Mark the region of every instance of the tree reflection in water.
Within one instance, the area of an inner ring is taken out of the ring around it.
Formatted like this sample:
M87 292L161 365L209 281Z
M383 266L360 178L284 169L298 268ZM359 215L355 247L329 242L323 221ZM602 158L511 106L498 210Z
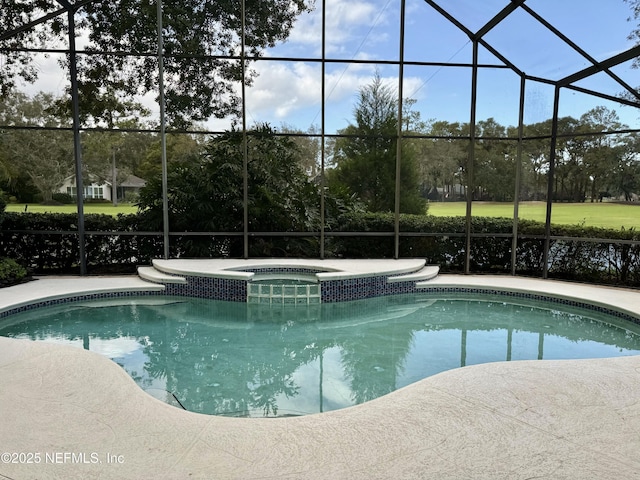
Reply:
M426 293L311 306L273 306L169 297L100 301L47 308L15 315L0 322L0 335L66 343L105 354L122 366L143 389L163 389L172 393L189 410L211 414L245 416L273 416L305 414L341 408L377 398L424 377L466 364L528 358L579 358L639 354L640 344L637 326L591 311L567 310L555 304L536 304L523 300L507 304L504 297L435 297Z

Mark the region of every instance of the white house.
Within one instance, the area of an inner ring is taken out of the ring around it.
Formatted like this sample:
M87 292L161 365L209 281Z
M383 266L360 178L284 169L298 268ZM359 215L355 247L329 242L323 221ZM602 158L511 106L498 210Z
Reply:
M113 193L112 182L106 181L98 182L95 176L89 175L90 184L83 185L84 199L101 199L109 201L113 201ZM146 185L146 181L143 179L134 175L128 175L124 180L117 184L117 200L121 201L132 195L137 195L142 187ZM70 176L65 179L65 181L58 191L61 193L66 193L75 198L77 197L77 190L75 176Z

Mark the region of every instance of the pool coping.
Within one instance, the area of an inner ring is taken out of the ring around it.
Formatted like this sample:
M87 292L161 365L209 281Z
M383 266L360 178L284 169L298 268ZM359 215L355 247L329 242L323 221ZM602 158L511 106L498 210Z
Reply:
M153 293L158 294L163 293L167 288L163 285L147 282L133 275L125 276L56 276L36 277L31 281L6 288L0 290L0 318L8 314L35 307L48 305L60 300L71 301L120 296L133 296Z
M102 356L76 348L0 338L0 417L2 421L0 453L40 454L40 463L26 463L27 457L15 456L16 463L0 460L0 474L12 478L504 478L548 477L553 478L632 478L640 469L637 453L640 444L640 357L591 360L502 362L455 369L417 382L376 400L342 410L296 418L262 419L233 419L186 412L162 403L143 392L119 366ZM510 276L441 275L427 282L430 288L467 288L535 293L592 302L640 316L640 292L634 290ZM114 292L135 292L158 287L132 276L110 277L48 277L0 291L0 310L39 298Z
M397 275L415 271L426 264L425 259L401 259L397 260L381 259L350 260L342 259L304 259L290 258L283 259L266 258L262 259L171 259L167 260L157 259L153 260L153 266L160 271L177 275L187 275L245 280L249 280L254 274L249 270L262 269L295 268L318 270L317 277L321 281L358 278L372 276Z

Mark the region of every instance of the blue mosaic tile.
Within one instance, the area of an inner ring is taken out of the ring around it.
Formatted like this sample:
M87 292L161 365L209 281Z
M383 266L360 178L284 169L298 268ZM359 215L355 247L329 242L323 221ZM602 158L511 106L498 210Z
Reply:
M473 287L429 287L427 288L421 288L420 291L426 293L433 293L440 294L444 293L459 294L476 294L493 295L505 297L518 298L545 302L579 308L598 312L613 316L636 324L640 324L640 318L617 310L581 301L545 295L523 292L519 292Z
M250 268L246 269L238 270L239 271L249 272L259 274L304 274L310 275L327 271L320 268L315 269L311 268L280 267L269 268L268 266L263 268Z
M387 276L375 276L373 277L362 277L353 279L333 280L322 282L322 301L327 303L362 299L388 295L411 293L416 291L415 281L388 283Z
M128 297L151 296L163 295L165 293L161 291L124 291L122 292L107 292L92 294L78 295L47 300L40 301L10 309L2 312L0 312L0 319L5 318L11 315L43 307L54 306L89 300L107 299Z
M170 295L188 296L192 297L241 302L246 301L247 291L247 282L243 280L225 279L212 277L184 276L187 282L186 284L166 284L165 294Z

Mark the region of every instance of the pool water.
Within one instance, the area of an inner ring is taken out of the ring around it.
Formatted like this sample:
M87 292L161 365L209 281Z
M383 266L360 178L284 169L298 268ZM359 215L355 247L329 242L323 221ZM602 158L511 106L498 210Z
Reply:
M349 302L304 306L271 306L177 297L144 297L75 303L24 312L0 320L1 336L74 345L105 355L123 367L141 388L164 400L200 413L239 416L280 416L309 414L339 409L371 400L439 372L467 365L508 360L593 358L640 354L640 326L590 310L500 296L488 296L412 294Z

